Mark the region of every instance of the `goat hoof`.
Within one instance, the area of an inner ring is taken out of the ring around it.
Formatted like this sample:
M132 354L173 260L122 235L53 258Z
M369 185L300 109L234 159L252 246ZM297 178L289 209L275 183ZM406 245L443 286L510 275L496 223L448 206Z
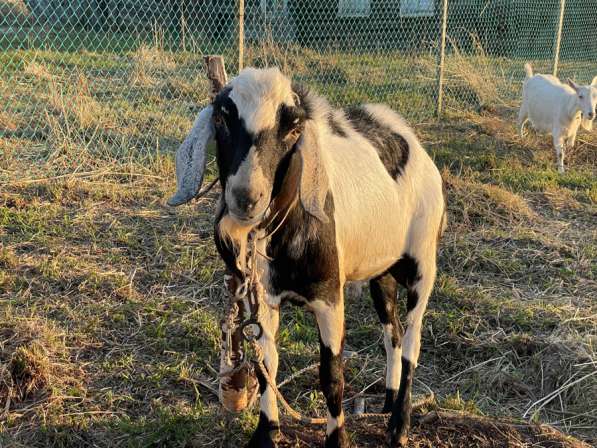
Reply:
M387 443L389 448L404 448L408 446L408 434L405 430L399 434L393 433L387 433Z
M346 432L343 426L335 429L331 434L327 435L325 440L324 447L327 448L350 448L349 440L347 436Z
M257 437L253 436L246 446L246 448L277 448L277 444L272 437Z
M267 431L256 430L253 434L249 442L247 443L246 448L275 448L278 446L277 443L280 440L281 436L280 430L277 427Z

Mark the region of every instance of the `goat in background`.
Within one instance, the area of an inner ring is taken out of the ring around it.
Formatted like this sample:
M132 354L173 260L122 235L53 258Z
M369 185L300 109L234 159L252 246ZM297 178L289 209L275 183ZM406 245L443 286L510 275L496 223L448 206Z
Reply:
M564 153L566 148L570 149L574 146L577 132L580 125L588 131L592 131L592 124L596 114L597 96L597 76L594 77L590 85L579 85L568 78L566 85L553 75L534 74L531 66L528 62L525 66L526 76L523 86L523 100L519 111L518 124L520 136L524 137L524 125L528 119L534 128L538 131L552 134L558 169L560 173L564 173Z

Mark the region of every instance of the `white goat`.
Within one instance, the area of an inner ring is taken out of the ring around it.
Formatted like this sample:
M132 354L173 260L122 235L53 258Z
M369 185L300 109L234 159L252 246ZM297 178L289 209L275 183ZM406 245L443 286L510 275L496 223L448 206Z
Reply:
M584 129L591 131L597 103L597 76L594 77L590 85L580 86L568 78L567 84L562 83L559 79L551 75L538 74L533 75L531 64L525 64L526 78L523 85L523 98L518 117L518 127L522 138L524 134L524 125L528 119L536 130L552 134L559 172L564 173L564 148L573 148L578 129L581 124Z

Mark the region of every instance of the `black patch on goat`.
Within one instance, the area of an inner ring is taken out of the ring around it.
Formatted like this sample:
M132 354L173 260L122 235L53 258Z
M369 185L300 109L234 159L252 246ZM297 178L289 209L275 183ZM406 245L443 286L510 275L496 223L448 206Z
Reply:
M336 419L342 412L342 399L344 384L341 354L334 355L329 347L328 347L320 340L320 367L319 372L322 391L326 399L327 406L331 416Z
M393 443L389 446L397 446L397 443L401 438L406 437L410 423L411 411L412 407L411 402L411 393L414 371L414 367L408 359L402 357L402 368L400 386L397 398L393 405L392 414L390 418L388 430Z
M395 347L399 345L401 341L400 326L396 314L397 281L391 273L387 272L369 281L370 283L370 290L374 306L378 315L380 321L382 325L392 325L392 334L391 338L392 346Z
M297 83L292 83L291 87L298 101L297 107L301 107L305 112L305 118L309 119L313 117L313 106L310 100L309 101L310 91L307 86Z
M397 281L407 289L407 313L414 309L418 302L418 294L415 288L417 282L420 280L421 276L419 272L417 260L408 254L404 254L390 269L390 271Z
M334 134L342 137L346 137L347 135L346 131L345 130L342 126L336 119L334 116L333 112L329 112L327 116L328 124L328 125Z
M215 136L217 151L217 161L221 185L225 188L227 178L236 173L243 160L245 159L253 143L253 136L246 131L243 121L239 116L237 107L230 97L231 87L227 87L220 92L213 101L213 117L216 131Z
M267 248L267 254L272 260L270 264L270 293L277 295L285 291L292 291L308 301L318 298L328 298L332 301L339 286L339 271L335 232L335 224L333 220L327 223L323 223L305 211L300 201L290 212L282 227L272 235ZM324 210L327 216L334 216L334 204L332 196L329 192L325 203Z
M395 179L403 172L409 158L409 146L404 137L378 121L363 107L354 107L346 110L346 115L351 125L356 131L369 140L377 151L381 160L389 174Z

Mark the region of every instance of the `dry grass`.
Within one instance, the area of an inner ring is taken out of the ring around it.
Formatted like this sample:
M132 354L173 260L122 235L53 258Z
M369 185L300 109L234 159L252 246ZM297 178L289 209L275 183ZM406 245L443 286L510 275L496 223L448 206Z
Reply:
M167 72L172 71L176 66L172 58L161 47L142 45L132 55L132 60L133 68L130 75L130 81L135 85L146 86L150 86L158 84L161 77Z
M450 203L450 209L459 224L469 228L480 223L497 225L502 224L512 225L527 222L538 217L526 201L520 196L499 186L483 183L479 181L471 180L471 176L458 176L451 173L448 169L444 169L442 176L449 190L453 194L453 199Z
M29 75L38 80L47 81L51 81L54 77L48 70L44 64L38 63L34 61L28 61L23 70L25 74Z
M12 314L11 309L3 309L0 325L0 408L4 417L12 415L25 415L32 406L46 407L51 404L56 405L58 400L62 399L67 387L80 387L82 383L82 370L71 362L69 351L65 343L65 333L54 324L36 317L27 318ZM6 263L6 253L3 257L3 263Z
M453 53L450 62L446 68L447 75L453 77L462 82L472 90L478 99L480 106L499 104L497 105L504 105L504 99L500 93L509 90L505 87L510 84L499 71L499 67L495 65L495 60L487 56L482 45L476 37L473 35L471 39L474 46L473 55L463 53L454 42L451 42L451 49Z
M496 448L500 447L517 448L539 447L546 448L589 448L589 445L567 437L547 426L522 424L515 422L483 418L471 414L440 411L433 411L420 417L419 424L415 418L415 432L409 436L408 446L419 448L452 448L457 447ZM385 446L385 433L377 422L357 421L353 425L354 431L352 443L360 447L378 447ZM317 446L322 437L322 432L297 426L291 425L281 445L285 448L302 448Z
M0 111L0 131L7 132L15 132L19 127L17 120L12 116L4 111Z

